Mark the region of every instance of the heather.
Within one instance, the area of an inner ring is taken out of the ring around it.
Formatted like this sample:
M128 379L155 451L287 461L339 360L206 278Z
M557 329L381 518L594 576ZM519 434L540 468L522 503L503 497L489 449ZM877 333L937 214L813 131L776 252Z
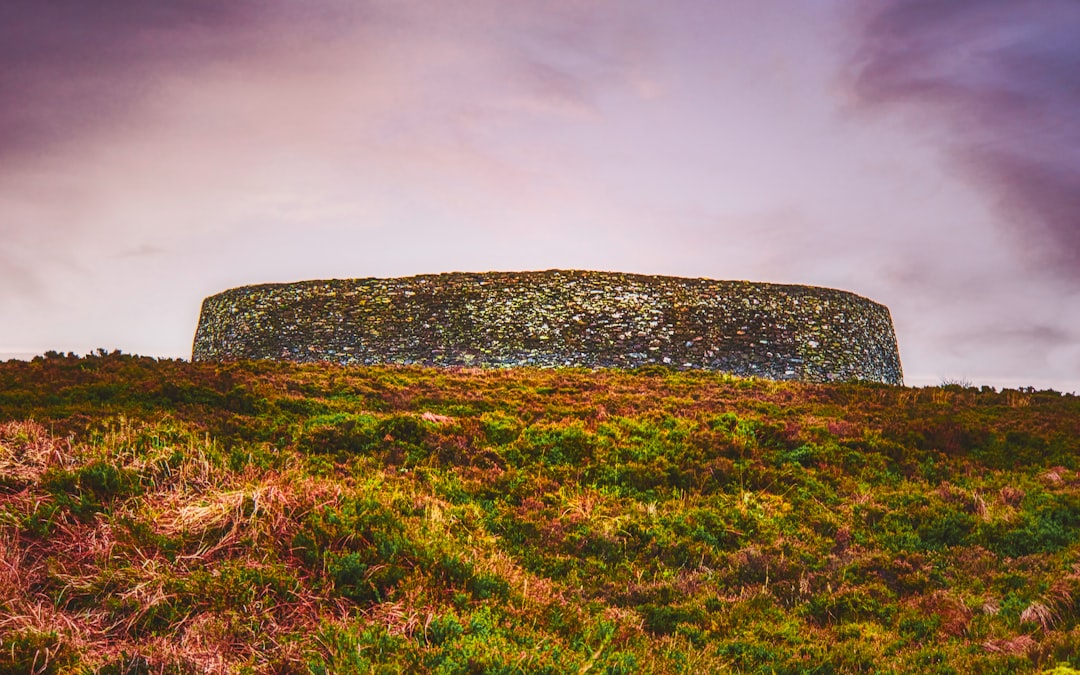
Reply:
M1067 673L1080 666L1080 400L1057 392L945 386L916 389L877 384L781 383L698 371L367 367L261 362L191 364L100 352L0 364L0 672L21 673L861 673Z

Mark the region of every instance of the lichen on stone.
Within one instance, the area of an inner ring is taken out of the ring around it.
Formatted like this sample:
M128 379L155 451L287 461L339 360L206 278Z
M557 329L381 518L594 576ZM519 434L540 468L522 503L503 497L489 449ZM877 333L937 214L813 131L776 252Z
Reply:
M633 368L652 364L681 369L702 369L781 380L863 380L902 384L902 373L891 316L886 307L849 292L816 287L585 271L550 270L541 272L458 273L382 279L324 280L234 288L204 300L193 351L193 361L272 359L305 362L329 361L344 364L390 363L447 366Z

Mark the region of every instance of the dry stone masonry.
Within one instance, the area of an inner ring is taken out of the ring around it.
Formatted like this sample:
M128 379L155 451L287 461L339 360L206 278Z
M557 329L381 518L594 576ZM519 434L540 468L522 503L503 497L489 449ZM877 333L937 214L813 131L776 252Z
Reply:
M889 309L850 292L814 287L585 271L550 270L541 272L459 273L383 279L327 280L239 287L205 299L193 348L193 361L276 359L301 362L329 361L344 364L416 364L440 366L565 366L630 368L652 364L682 369L702 369L781 380L864 380L900 384L903 376Z

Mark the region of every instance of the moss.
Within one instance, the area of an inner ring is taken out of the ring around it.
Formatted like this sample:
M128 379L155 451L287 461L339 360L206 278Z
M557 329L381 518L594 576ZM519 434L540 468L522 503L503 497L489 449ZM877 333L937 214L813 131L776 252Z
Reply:
M73 672L72 668L77 662L76 654L56 632L41 632L30 628L0 636L0 672L13 674L20 673L39 675L50 675Z

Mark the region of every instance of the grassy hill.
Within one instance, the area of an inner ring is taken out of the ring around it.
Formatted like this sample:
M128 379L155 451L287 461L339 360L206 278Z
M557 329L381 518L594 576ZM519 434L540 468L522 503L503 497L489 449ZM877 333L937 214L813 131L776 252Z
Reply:
M350 368L272 363L194 364L105 353L0 364L0 673L354 673L387 672L481 673L958 673L1073 672L1080 660L1080 398L1047 392L942 387L919 389L864 384L818 385L749 380L705 372Z

